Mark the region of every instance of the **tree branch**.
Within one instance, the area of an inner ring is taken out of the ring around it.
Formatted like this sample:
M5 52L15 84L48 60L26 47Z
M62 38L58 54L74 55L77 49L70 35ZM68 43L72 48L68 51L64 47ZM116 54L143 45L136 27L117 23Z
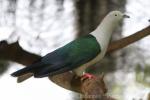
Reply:
M36 55L32 53L26 51L21 48L18 42L17 42L10 44L9 44L5 41L1 41L0 44L0 59L13 61L24 65L26 66L32 64L30 63L34 63L32 62L40 58L40 56L38 55Z
M25 65L29 65L33 62L39 58L40 58L40 56L30 53L24 50L19 46L18 42L10 44L9 44L5 41L1 41L0 44L0 59L8 60L12 61ZM80 80L75 78L73 73L67 72L65 73L51 77L48 78L58 85L69 90L75 91L78 92L85 94L86 94L84 90L85 90L85 88L82 82L80 82ZM124 47L149 35L150 35L150 26L149 26L144 29L140 31L135 33L135 34L129 36L117 41L111 43L108 48L107 53L111 53L112 52L120 49ZM85 81L84 85L85 84L94 84L91 82L97 82L103 84L103 80L102 80L99 78L95 79L97 80ZM102 89L101 85L98 86L100 87L96 87L96 91L104 91L103 92L104 94L105 89ZM109 100L109 99L105 99L105 100ZM114 100L112 99L110 99L110 100ZM98 93L100 92L96 92Z
M140 31L136 32L136 33L129 36L121 39L117 41L111 43L108 48L107 53L110 53L117 50L127 46L145 37L149 35L150 35L150 26L149 26L144 29Z

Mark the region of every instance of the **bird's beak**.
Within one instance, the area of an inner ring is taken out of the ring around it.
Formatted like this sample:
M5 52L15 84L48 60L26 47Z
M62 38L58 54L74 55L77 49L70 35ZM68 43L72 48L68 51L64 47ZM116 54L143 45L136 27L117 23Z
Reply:
M124 13L123 18L130 18L130 16L129 16L125 14Z

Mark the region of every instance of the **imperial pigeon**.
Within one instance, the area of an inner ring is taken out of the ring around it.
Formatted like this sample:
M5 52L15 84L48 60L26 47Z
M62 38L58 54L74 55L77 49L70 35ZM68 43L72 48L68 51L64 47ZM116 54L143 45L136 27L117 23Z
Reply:
M124 18L128 18L130 17L126 15L119 11L111 11L111 12L107 14L97 28L89 34L78 38L69 43L64 46L59 48L54 51L49 53L38 60L32 64L11 74L12 76L17 77L18 77L29 74L29 73L35 77L35 78L39 78L56 75L59 74L69 71L75 72L74 73L78 76L82 77L84 76L89 77L89 74L86 74L84 73L86 68L96 63L101 60L104 56L106 52L109 42L113 32L117 27L119 24L123 19ZM30 75L26 78L26 79L30 77Z

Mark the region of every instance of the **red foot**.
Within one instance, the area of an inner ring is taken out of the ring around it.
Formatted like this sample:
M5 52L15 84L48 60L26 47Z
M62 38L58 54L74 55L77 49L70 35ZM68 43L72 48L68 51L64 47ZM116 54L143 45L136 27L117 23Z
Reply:
M88 79L97 78L93 75L88 73L85 73L81 78L81 80Z

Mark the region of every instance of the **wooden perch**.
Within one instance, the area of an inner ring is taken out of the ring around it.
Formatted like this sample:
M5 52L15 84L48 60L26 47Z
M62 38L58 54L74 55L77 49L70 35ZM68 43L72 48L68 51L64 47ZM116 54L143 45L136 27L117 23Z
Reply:
M86 80L82 81L81 86L82 87L81 90L81 92L84 94L80 97L82 97L82 100L115 100L115 99L106 95L107 89L105 85L104 79L104 75L102 75L95 78L91 79L84 79Z
M136 33L129 36L121 39L117 41L110 43L109 47L108 48L107 53L109 53L117 50L127 46L145 37L149 35L150 35L150 26L148 26L148 27L140 31L136 32Z
M87 80L82 83L80 80L75 78L73 73L69 72L67 72L65 73L51 77L49 77L49 79L58 85L66 89L78 92L85 94L90 93L86 91L90 91L95 91L92 93L97 93L93 95L100 95L104 98L99 100L115 100L112 98L107 98L109 97L102 95L105 93L105 89L102 84L104 84L104 80L103 82L102 78L97 78L94 80ZM40 58L40 56L30 53L24 50L19 46L18 42L10 44L6 44L8 43L4 41L1 41L0 44L0 59L8 60L17 62L18 63L25 65L30 65L31 63L39 58ZM149 26L144 29L134 34L117 41L111 43L108 48L107 53L111 53L112 52L120 49L126 46L147 36L150 35L150 26ZM98 82L99 84L100 85L95 85L96 88L94 88L91 90L92 84L94 85L94 81L95 83ZM93 99L83 99L86 100L95 100ZM89 88L85 87L85 86L89 85Z

